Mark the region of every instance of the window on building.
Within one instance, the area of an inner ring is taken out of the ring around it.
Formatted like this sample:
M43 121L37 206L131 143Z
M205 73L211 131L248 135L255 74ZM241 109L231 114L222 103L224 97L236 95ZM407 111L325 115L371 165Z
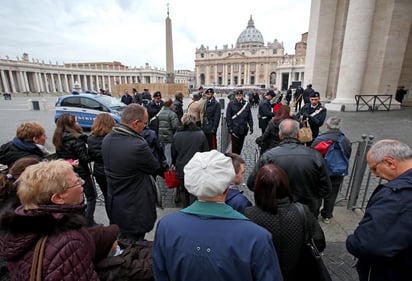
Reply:
M223 82L222 77L219 76L218 79L218 85L222 85L222 80Z
M200 56L202 58L204 58L204 53L201 53Z
M255 76L251 76L250 79L250 85L255 85Z
M235 76L234 79L234 85L238 85L238 76Z

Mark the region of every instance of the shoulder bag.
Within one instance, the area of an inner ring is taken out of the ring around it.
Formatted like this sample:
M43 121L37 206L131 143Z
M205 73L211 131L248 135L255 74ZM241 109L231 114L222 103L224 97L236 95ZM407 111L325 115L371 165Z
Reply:
M299 133L298 138L301 143L304 143L311 142L313 139L312 133L308 120L306 119L302 121L302 126L299 130Z
M46 235L47 236L42 236L37 242L34 250L32 264L30 274L30 281L40 281L44 279L42 279L42 275L43 259L45 250L46 242L48 236Z
M298 280L307 280L328 281L332 281L332 280L327 268L323 262L322 257L313 241L308 218L306 213L303 207L300 203L294 203L304 221L304 234L305 240L304 244L299 261L298 268Z

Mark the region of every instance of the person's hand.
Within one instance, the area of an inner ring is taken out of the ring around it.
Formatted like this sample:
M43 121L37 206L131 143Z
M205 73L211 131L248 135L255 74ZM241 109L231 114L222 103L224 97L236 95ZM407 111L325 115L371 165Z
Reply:
M77 168L79 165L79 161L77 158L75 161L74 159L71 163L72 166Z

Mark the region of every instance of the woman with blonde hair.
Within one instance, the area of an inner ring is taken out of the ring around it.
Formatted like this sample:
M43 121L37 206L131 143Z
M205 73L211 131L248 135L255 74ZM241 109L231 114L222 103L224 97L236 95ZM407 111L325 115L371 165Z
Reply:
M81 214L84 208L83 201L83 187L84 181L74 172L71 164L61 159L48 162L43 162L27 167L16 182L18 187L17 193L22 205L15 209L8 209L3 212L0 218L0 254L8 263L11 279L23 281L30 279L36 244L40 245L39 241L45 241L43 248L45 252L38 256L42 263L40 272L42 280L98 280L93 263L97 250L108 253L117 239L118 229L100 227L107 240L96 248L96 243L88 229L84 227L85 221Z
M91 134L88 138L88 153L92 162L94 162L93 169L93 174L101 190L104 197L104 201L106 209L106 213L108 214L107 209L107 183L106 176L104 170L104 166L102 154L102 143L103 139L106 135L112 131L112 129L116 122L114 120L107 112L98 114L93 123L91 130Z

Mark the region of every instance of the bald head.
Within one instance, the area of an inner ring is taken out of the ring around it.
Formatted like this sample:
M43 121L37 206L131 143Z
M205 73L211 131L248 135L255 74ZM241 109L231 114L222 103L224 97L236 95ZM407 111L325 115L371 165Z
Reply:
M282 121L279 126L279 135L280 139L291 138L296 138L298 137L299 127L299 123L296 121L292 119L286 119Z

